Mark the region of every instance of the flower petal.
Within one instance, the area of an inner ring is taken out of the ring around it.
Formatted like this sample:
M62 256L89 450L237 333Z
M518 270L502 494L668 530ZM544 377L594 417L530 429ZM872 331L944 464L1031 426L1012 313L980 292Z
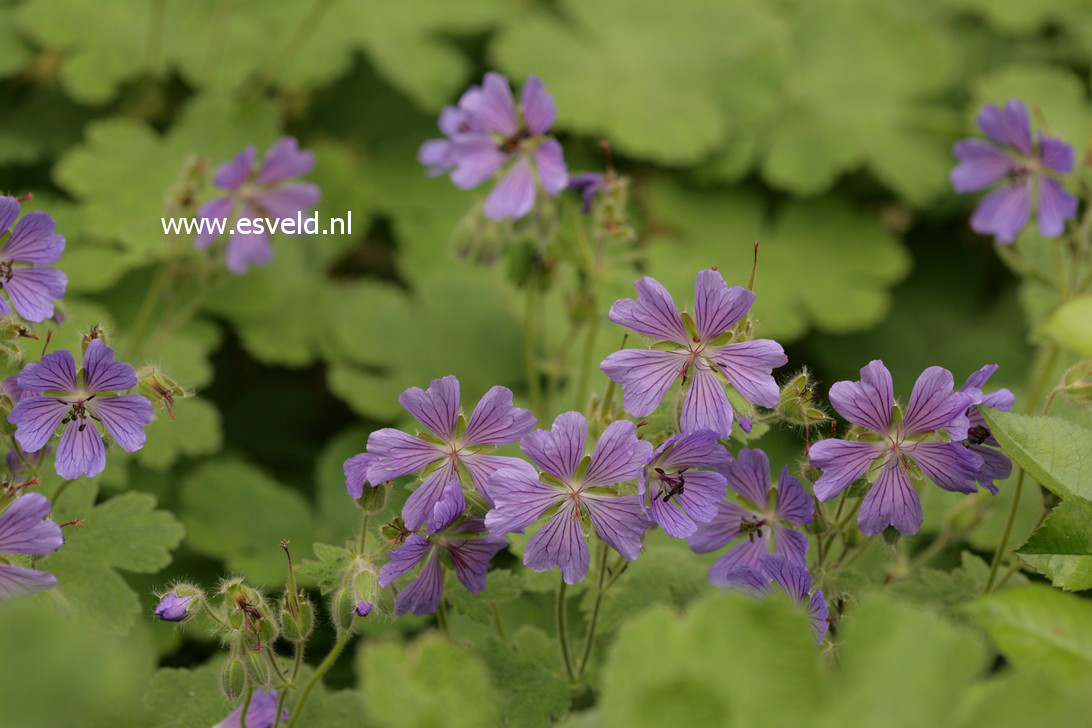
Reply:
M270 184L305 175L315 167L315 157L310 151L300 150L296 139L292 137L286 137L277 141L266 154L264 161L255 178L256 184Z
M1059 181L1044 175L1038 177L1038 224L1040 232L1046 237L1057 237L1064 234L1066 221L1076 216L1078 200L1066 190Z
M532 478L537 478L537 473L531 465L522 459L511 457L490 455L478 453L459 454L459 460L470 473L475 486L490 507L494 505L494 500L489 486L489 482L493 474L502 469L510 469L523 470Z
M133 367L127 363L115 361L114 351L101 339L97 338L91 341L83 356L83 374L84 388L90 393L97 394L103 392L127 390L137 385L137 380Z
M368 478L368 471L373 458L367 452L352 456L343 463L343 470L348 494L356 500L362 497L365 484L369 484L374 488L377 484L370 484Z
M720 379L703 364L696 363L690 370L686 387L686 393L680 413L680 427L683 432L690 432L698 430L712 430L722 439L730 436L733 419L733 410Z
M881 532L889 526L893 526L904 535L914 534L920 529L923 519L920 500L906 474L895 457L888 457L875 483L863 500L858 516L858 524L863 534L871 536Z
M21 209L21 205L17 199L8 195L0 195L0 235L7 231L19 216Z
M711 564L708 570L708 580L715 586L727 587L732 584L732 573L741 567L758 567L762 557L769 553L769 541L765 531L760 535L754 534L741 540L735 545Z
M649 415L658 407L667 391L678 376L686 360L685 355L675 352L639 349L626 349L612 353L599 366L606 376L622 387L624 408L632 417L643 417Z
M978 455L982 459L983 463L977 475L978 484L996 496L998 490L995 482L1005 480L1011 475L1012 463L1008 457L999 450L979 445L966 445L966 447Z
M13 307L24 319L38 323L54 315L54 301L63 298L68 281L65 273L56 269L43 267L27 267L13 269L11 278L5 282L3 287L8 293Z
M636 560L641 552L643 534L651 525L636 496L606 496L586 494L581 499L596 532L603 541L627 560Z
M261 192L253 197L252 202L258 208L269 218L276 220L296 219L298 215L306 215L310 213L321 199L321 191L318 186L310 183L300 183L280 186ZM295 230L294 235L304 235L304 230Z
M717 469L726 476L728 486L739 495L764 510L770 505L770 465L768 457L762 450L743 448L734 459Z
M551 196L556 196L567 187L569 179L561 144L556 139L548 139L538 146L533 153L539 180L544 191Z
M69 410L69 405L55 398L34 395L26 398L16 403L8 418L17 428L15 435L17 441L24 451L30 453L40 451L53 435Z
M490 72L485 74L482 86L477 92L464 94L459 106L472 117L487 132L498 132L507 137L515 135L519 131L515 103L508 80L502 74Z
M476 187L499 171L508 159L509 155L501 150L493 139L485 134L470 133L457 135L452 140L452 152L457 164L450 177L455 186L464 189Z
M578 583L584 579L590 564L590 554L575 505L570 498L562 507L544 526L532 536L525 547L524 562L527 567L537 572L547 571L558 566L567 585Z
M732 385L746 400L754 404L766 407L773 407L777 405L780 393L771 371L786 364L788 360L781 345L772 340L758 339L752 341L729 344L716 349L711 356Z
M1038 133L1040 159L1044 165L1053 171L1062 175L1071 173L1075 166L1075 152L1073 147L1060 138L1050 137L1040 132Z
M529 213L533 207L535 196L535 184L530 164L525 157L520 157L496 185L487 197L484 209L485 215L493 220L518 219Z
M548 93L542 80L534 76L529 76L525 82L521 95L521 99L524 121L527 128L533 135L542 135L548 131L556 118L556 107L552 96Z
M405 543L388 553L390 560L381 568L378 580L380 588L386 588L401 576L416 566L428 554L433 544L425 537L415 534L406 537Z
M468 422L464 438L467 445L502 445L516 442L533 430L537 422L535 415L528 410L514 407L512 391L502 386L494 386L484 395L476 406Z
M982 466L982 458L974 452L959 444L938 442L916 442L905 447L905 451L913 461L935 484L947 490L966 493L977 493L976 477Z
M580 412L571 411L560 414L554 421L550 430L535 430L521 440L521 450L541 469L565 482L570 482L575 474L583 456L588 429L586 420Z
M88 420L78 420L69 423L62 436L56 452L55 467L57 474L66 479L75 479L83 475L93 477L99 474L105 469L106 461L104 444L101 435L92 422Z
M653 454L652 460L663 469L686 467L711 467L730 462L731 456L719 443L719 434L713 430L705 429L675 435L659 446Z
M609 319L613 322L656 340L668 340L679 344L684 347L688 345L689 339L678 310L669 292L655 278L643 277L634 283L638 291L637 299L619 299L612 305L609 314Z
M249 231L245 232L239 229L237 219L235 231L231 236L225 254L225 263L228 270L236 275L243 275L249 267L266 265L273 260L273 250L270 236L263 226L260 232L255 232L258 222L262 217L257 210L249 205L243 205L238 220L245 219L251 221Z
M242 186L249 176L253 168L257 155L256 147L249 145L235 158L219 166L213 178L213 184L222 189L236 189Z
M452 540L446 544L456 576L472 594L479 594L487 585L487 572L491 559L508 545L507 539L496 536L482 536L484 537Z
M717 270L700 270L696 277L694 307L694 319L698 335L705 342L711 341L732 328L749 310L755 299L755 293L738 286L728 287L723 277Z
M456 479L454 470L450 461L445 461L438 469L422 482L420 486L410 494L403 507L401 515L406 527L410 530L416 530L426 523L434 520L437 507L444 495L445 489L449 482Z
M202 205L198 212L199 220L204 221L195 237L194 242L196 249L203 250L214 240L218 238L229 229L228 225L235 203L235 199L231 197L224 197L211 200Z
M1029 112L1021 101L1014 99L1008 101L1005 106L987 105L979 112L978 123L983 132L996 143L1014 148L1027 157L1033 154Z
M368 439L367 452L374 457L368 475L370 481L377 484L398 477L419 471L444 456L444 452L435 445L390 427L371 432Z
M714 517L708 522L700 525L694 535L688 538L688 544L692 551L699 554L716 551L726 546L741 535L741 524L744 519L755 519L755 514L733 503L726 501L720 501L717 505L717 511Z
M807 599L811 586L811 575L805 567L781 554L768 554L763 556L760 562L760 567L776 586L795 602L801 604Z
M40 265L52 265L59 260L65 247L65 239L60 235L55 233L56 223L50 215L41 211L31 211L21 219L11 232L10 236L0 251L0 259ZM5 230L6 226L0 228L0 233Z
M87 407L101 420L106 430L118 445L128 452L135 452L144 446L146 439L144 428L154 419L154 412L151 403L141 395L130 394L103 397L87 403Z
M59 549L64 542L60 526L47 518L51 510L51 504L48 498L39 493L27 493L18 497L0 516L0 553L45 555Z
M460 383L456 377L450 375L432 381L426 391L418 387L412 387L404 391L399 397L399 403L425 427L440 438L449 442L453 441L458 423L460 404Z
M810 447L809 456L812 465L824 471L813 487L814 494L821 501L827 501L838 495L850 484L864 475L875 460L883 454L885 447L881 443L873 442L849 441L831 438L819 441Z
M954 379L950 370L934 366L926 369L916 381L907 407L902 425L903 430L908 434L933 432L945 428L954 440L964 439L967 434L967 423L965 412L974 402L975 398L973 394L954 391Z
M817 644L822 642L829 628L829 608L822 590L816 590L809 599L806 611L812 626L813 631L815 634Z
M1007 153L988 142L977 139L966 139L956 143L954 153L960 163L950 172L950 180L954 190L960 193L974 192L991 186L1019 167L1019 162Z
M10 597L48 590L56 587L57 579L52 574L31 569L0 564L0 601Z
M774 541L774 553L782 555L794 562L802 565L806 563L806 555L809 544L806 536L784 526L775 526L772 528Z
M637 479L643 471L643 467L650 457L653 449L651 443L638 439L635 423L627 420L620 420L610 424L600 437L595 447L582 484L586 488L608 485Z
M445 485L441 496L434 506L431 516L428 520L428 533L431 535L447 529L466 511L466 501L460 483L456 477L451 477Z
M443 575L438 552L433 551L424 562L416 578L398 594L395 603L395 614L399 616L406 613L411 613L417 616L423 616L435 612L439 605L443 588Z
M1030 215L1031 189L1029 181L1021 181L1010 185L1002 186L992 192L981 201L971 218L971 228L977 233L994 235L999 243L1012 243L1026 224Z
M424 142L419 149L417 156L417 161L427 168L427 175L432 176L437 176L448 172L456 167L458 158L453 144L447 139L432 139Z
M841 381L832 385L829 394L830 400L836 411L853 424L862 426L879 433L887 433L891 425L894 400L892 379L890 373L881 360L874 360L860 370L861 378L859 382Z
M521 531L538 519L547 509L568 498L562 490L543 482L537 478L535 473L524 469L505 468L497 471L489 480L489 490L495 501L493 509L488 512L485 519L485 526L494 534L503 534L515 531Z
M60 350L41 357L40 361L28 364L19 375L17 380L19 387L25 391L38 393L48 391L73 392L78 388L77 371L73 355L67 350Z
M788 466L783 466L778 482L776 500L776 510L778 516L793 523L802 525L811 523L814 516L814 503L799 480L790 474Z

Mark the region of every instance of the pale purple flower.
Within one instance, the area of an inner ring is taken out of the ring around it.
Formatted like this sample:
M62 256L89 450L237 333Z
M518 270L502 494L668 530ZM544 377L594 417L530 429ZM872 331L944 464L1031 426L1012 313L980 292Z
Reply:
M590 213L596 197L606 189L605 177L600 173L588 172L571 177L566 188L579 192L582 197L582 211L586 214Z
M343 463L343 470L348 494L356 500L362 497L365 483L374 488L377 484L368 481L368 472L373 458L367 453L362 453L353 456Z
M271 728L276 718L279 699L277 691L271 690L263 690L253 692L247 713L245 726L242 722L242 716L243 706L241 705L222 721L212 728ZM287 722L290 717L289 711L284 709L281 716L282 724Z
M371 612L373 608L373 604L369 601L359 600L354 610L354 614L360 618L367 617Z
M808 547L808 537L794 529L812 522L814 511L813 503L800 481L790 474L787 465L781 469L776 491L771 491L771 475L769 459L763 451L744 448L729 462L718 467L736 496L735 500L719 501L716 516L709 522L700 526L688 542L694 553L709 553L733 544L731 548L711 565L709 571L710 581L717 585L730 572L740 566L757 566L765 555L771 552L784 555L795 563L804 564Z
M525 81L518 109L506 76L492 72L486 74L482 85L472 87L465 92L456 107L444 108L438 123L446 138L427 141L421 147L418 158L432 176L450 172L452 183L463 189L474 188L503 171L500 179L486 200L484 211L487 216L496 220L523 217L531 211L538 190L555 197L567 186L568 176L561 145L556 139L546 136L556 117L555 104L541 80L532 76Z
M491 532L502 534L525 529L548 511L554 511L547 522L531 537L525 548L524 563L538 573L558 566L566 583L575 584L585 577L590 561L584 526L586 521L603 541L627 560L635 560L640 553L643 533L651 526L636 495L619 495L612 486L637 479L651 456L652 444L638 439L634 423L627 421L613 422L603 432L590 456L584 456L588 431L587 420L578 412L566 412L556 418L550 431L536 430L522 439L521 449L542 471L541 477L531 469L500 469L491 477L490 486L496 505L486 516L485 525Z
M312 183L288 182L311 171L315 163L312 152L299 149L297 139L286 137L276 142L268 151L261 165L257 166L257 151L253 145L247 147L234 159L219 166L213 178L213 184L227 193L206 203L198 211L199 218L208 221L223 220L230 237L226 250L226 268L239 276L252 265L266 265L274 258L268 224L260 232L232 230L239 220L273 220L296 219L298 215L307 216L320 200L320 189ZM195 239L197 249L206 249L218 236L206 227Z
M181 596L172 591L161 598L154 611L155 616L163 621L178 622L185 620L188 615L191 604L197 597L193 595L185 596Z
M11 229L0 251L0 289L7 295L0 295L0 314L14 311L26 321L39 322L54 316L54 301L63 298L68 278L63 272L49 267L59 260L65 247L65 239L55 232L56 222L47 214L40 211L29 212L12 228L21 211L21 205L15 197L0 196L0 239Z
M797 604L804 608L812 627L817 643L821 643L829 628L829 609L822 590L811 591L812 577L806 567L780 554L765 554L757 564L740 566L724 575L717 585L723 588L742 589L758 596L771 595L774 585Z
M961 444L979 455L982 459L983 463L977 475L978 484L993 494L997 493L996 481L1005 480L1011 474L1012 464L1010 460L1000 449L979 409L981 406L1008 412L1014 404L1015 396L1009 389L1003 388L987 394L982 392L983 387L999 366L992 364L983 367L969 376L960 391L975 395L975 402L966 412L969 421L968 436Z
M492 388L481 398L467 422L460 414L460 384L456 377L449 376L432 381L426 392L415 386L402 393L398 400L428 431L415 436L390 428L373 431L368 439L367 454L371 459L367 473L367 481L374 484L424 470L424 481L410 496L403 507L402 516L408 530L416 530L431 518L448 482L467 473L474 483L462 483L464 487L475 486L490 506L493 502L487 483L490 476L500 468L515 468L534 473L532 468L521 459L488 454L494 447L516 442L534 428L537 421L530 411L512 406L512 391L499 385Z
M43 555L51 553L60 548L64 542L60 526L47 518L51 510L50 500L40 493L27 493L16 498L0 515L0 554L20 554ZM52 574L33 569L14 566L0 558L0 600L14 596L52 589L58 582Z
M780 343L766 339L739 341L733 329L749 310L755 298L754 292L740 287L729 287L717 270L704 270L697 273L693 316L681 316L669 292L655 279L648 276L637 281L638 298L617 300L610 309L610 320L658 342L653 349L627 349L613 353L601 363L602 371L623 388L625 409L633 417L644 417L655 411L674 382L681 378L684 396L679 417L680 430L686 432L709 428L725 438L730 435L734 413L725 391L725 385L730 385L749 403L772 408L778 403L779 390L771 371L788 362Z
M92 477L102 472L106 465L105 447L97 423L101 424L105 431L125 451L134 452L142 448L145 442L144 428L154 417L152 404L142 395L119 393L137 386L137 379L131 365L114 361L114 352L100 339L93 339L84 353L83 366L78 372L71 352L63 350L43 356L40 362L28 364L19 375L18 384L23 390L34 394L18 401L8 419L17 427L15 438L26 452L42 450L59 427L64 430L56 452L55 470L62 478L73 479L83 475Z
M951 182L956 191L962 193L976 192L1004 181L980 202L971 219L971 229L982 234L993 234L1000 243L1012 243L1029 220L1033 196L1037 198L1039 231L1045 236L1056 237L1063 234L1066 221L1076 215L1077 199L1067 192L1056 176L1072 173L1075 161L1074 148L1061 139L1038 133L1037 142L1033 142L1028 110L1021 101L1011 100L1003 107L986 105L978 116L979 127L993 143L977 139L965 139L955 144L954 153L960 163L951 171Z
M494 555L508 546L507 539L499 536L484 534L485 526L481 520L464 519L457 523L464 510L462 491L457 479L451 479L446 485L433 522L429 524L428 536L410 535L401 546L389 553L391 560L380 570L379 585L384 589L401 576L419 566L414 580L397 594L395 605L396 614L412 613L418 616L435 612L442 596L443 578L441 559L444 554L449 558L456 576L471 593L477 594L485 589L489 564Z
M724 475L715 471L697 469L718 466L731 459L726 450L720 445L718 434L710 430L700 430L690 433L677 434L660 445L653 453L638 482L638 495L645 514L673 537L686 538L696 532L699 523L707 523L716 516L718 505L724 498L728 489Z
M866 477L871 486L860 507L858 521L861 531L869 536L892 526L903 534L917 533L923 519L920 501L910 477L921 474L946 490L967 493L977 492L975 481L984 461L978 454L958 444L968 437L969 422L965 412L977 399L973 393L955 391L952 373L940 367L930 367L921 374L915 384L907 408L896 416L891 375L881 360L874 360L862 369L860 382L839 381L830 388L830 400L835 409L850 422L866 431L856 440L826 439L812 445L809 455L812 465L824 471L814 486L814 494L822 501L830 500L859 478Z

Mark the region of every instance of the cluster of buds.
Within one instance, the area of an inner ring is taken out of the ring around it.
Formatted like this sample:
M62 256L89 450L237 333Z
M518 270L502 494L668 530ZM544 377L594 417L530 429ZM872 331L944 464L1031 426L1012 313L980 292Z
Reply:
M828 419L828 415L823 409L816 405L814 396L815 384L808 369L804 368L784 385L781 389L778 403L775 409L776 415L786 422L795 425L807 428L814 424L822 422Z
M295 570L290 552L288 548L289 541L282 541L280 545L285 552L288 562L288 577L285 591L281 600L280 619L281 629L285 639L297 645L302 645L309 637L314 625L314 610L313 606L304 593L297 587Z
M151 365L141 368L137 373L138 384L136 391L148 399L156 410L166 411L171 420L175 419L173 408L175 400L189 396L185 390L156 367Z
M21 361L23 356L20 345L25 339L38 340L38 335L25 323L13 316L1 316L0 321L0 354L17 364Z
M221 687L229 699L237 698L248 686L256 690L267 689L271 683L271 671L269 665L272 645L280 634L280 629L269 605L261 593L236 578L225 583L221 589L224 599L226 633L223 638L229 649L229 655L221 673Z

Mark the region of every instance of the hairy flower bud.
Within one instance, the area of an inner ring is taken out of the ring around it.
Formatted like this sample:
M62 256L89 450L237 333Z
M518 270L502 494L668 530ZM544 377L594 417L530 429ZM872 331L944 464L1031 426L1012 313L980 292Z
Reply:
M173 408L175 400L187 396L186 391L160 371L156 366L145 366L137 372L138 385L137 392L147 398L156 410L166 410L171 420L175 419Z
M805 426L826 420L827 416L825 412L813 404L814 383L808 370L804 369L785 384L781 390L778 404L775 411L783 420L796 425Z
M243 660L233 654L226 661L220 673L220 685L223 693L231 702L241 695L245 690L247 682L247 672Z
M1066 371L1062 379L1063 392L1074 402L1085 407L1092 406L1092 358L1079 362Z
M248 675L253 682L256 688L263 688L269 685L271 681L271 670L265 657L264 652L252 651L247 654L245 662Z
M306 641L312 631L314 623L314 608L308 599L300 597L298 614L293 606L289 606L289 594L285 594L285 602L282 606L280 619L282 632L285 639L294 643L301 643Z
M110 346L110 336L107 330L100 324L95 324L86 333L81 336L81 352L85 352L90 343L97 339L102 340L104 344Z
M201 597L204 593L196 587L186 584L179 584L170 592L163 595L154 612L155 616L163 621L180 622L186 619L201 607Z
M358 601L355 597L351 589L339 589L333 596L330 606L331 620L339 636L353 628L353 622Z

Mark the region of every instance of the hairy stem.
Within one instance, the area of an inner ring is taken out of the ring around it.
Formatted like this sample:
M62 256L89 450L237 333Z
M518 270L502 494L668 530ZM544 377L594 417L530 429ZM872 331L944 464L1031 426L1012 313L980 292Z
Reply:
M247 718L253 695L253 687L248 681L247 689L240 716L240 726L247 726Z
M351 632L346 632L340 637L304 687L299 699L294 706L288 728L294 728L300 719L305 705L315 687L324 675L332 667L351 638Z

